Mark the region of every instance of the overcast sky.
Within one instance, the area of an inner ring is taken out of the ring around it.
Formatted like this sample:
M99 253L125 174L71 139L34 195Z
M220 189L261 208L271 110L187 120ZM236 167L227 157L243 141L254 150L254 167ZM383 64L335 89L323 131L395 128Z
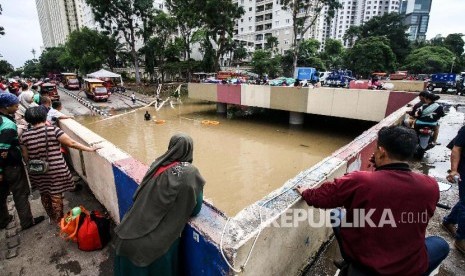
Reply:
M36 57L40 57L41 48L43 44L41 34L35 2L35 0L0 0L2 6L3 12L0 16L0 25L5 28L6 35L0 37L0 54L15 67L19 67L23 65L25 61L33 58L32 49L36 50ZM465 0L433 0L431 15L427 37L429 39L439 34L446 36L451 33L465 32Z

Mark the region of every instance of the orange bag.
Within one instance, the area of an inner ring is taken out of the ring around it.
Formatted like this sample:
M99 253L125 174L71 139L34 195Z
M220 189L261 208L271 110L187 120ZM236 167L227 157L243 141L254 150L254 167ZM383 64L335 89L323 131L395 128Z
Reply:
M77 235L79 228L80 213L79 215L73 216L73 211L71 210L61 219L60 224L60 236L66 240L72 240L73 242L77 242ZM88 211L82 206L78 207L81 209L81 213L88 213Z

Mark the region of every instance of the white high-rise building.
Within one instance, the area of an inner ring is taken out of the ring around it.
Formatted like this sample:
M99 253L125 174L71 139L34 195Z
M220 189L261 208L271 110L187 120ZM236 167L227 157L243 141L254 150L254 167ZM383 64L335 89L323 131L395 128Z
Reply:
M61 44L64 44L69 33L69 27L67 23L67 18L65 5L65 1L59 0L36 0L36 3L41 30L44 46L46 48L51 47L55 47Z
M283 10L279 0L233 0L233 2L244 8L245 14L239 19L236 22L234 39L241 42L250 51L263 48L266 42L266 36L272 36L277 37L279 44L278 46L280 54L291 47L293 38L292 19L291 13ZM324 8L320 14L315 25L312 29L308 30L303 39L315 38L321 42L323 47L325 40L329 38L333 39L337 39L343 42L343 36L350 26L354 25L358 26L369 20L375 16L380 16L386 13L399 12L400 0L339 0L342 6L336 13L333 19L329 23L326 21L328 8Z
M328 24L326 21L327 13L327 9L323 10L318 20L318 27L315 36L323 45L326 39L336 39L341 41L345 46L349 46L344 42L343 37L347 30L353 25L358 26L371 19L376 16L381 16L388 13L399 12L400 0L339 0L342 7L338 9L335 15Z

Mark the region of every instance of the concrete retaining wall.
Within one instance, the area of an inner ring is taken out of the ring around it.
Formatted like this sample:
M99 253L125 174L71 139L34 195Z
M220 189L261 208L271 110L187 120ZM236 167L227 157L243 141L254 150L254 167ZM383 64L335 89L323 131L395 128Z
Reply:
M183 232L181 250L184 275L230 275L234 274L221 255L220 244L223 235L224 239L223 247L225 256L234 267L240 268L251 254L243 272L244 275L295 275L305 266L331 234L331 229L326 227L313 228L303 222L297 227L288 228L270 227L275 221L281 221L295 210L306 208L306 205L292 189L297 184L307 187L314 187L326 180L330 180L352 170L367 170L367 161L373 151L378 130L382 127L398 123L406 111L402 108L394 113L347 145L308 170L302 172L265 198L246 208L228 222L226 216L219 210L205 202L199 215L191 219ZM148 167L122 151L112 144L73 120L60 121L60 127L75 140L88 145L98 144L104 146L96 153L80 152L70 148L70 156L74 167L81 177L86 181L96 197L107 209L117 224L132 205L132 194L137 188ZM240 98L229 93L238 93L238 88L223 91L225 97L233 102L244 99L253 101L258 105L267 105L266 97L250 99L250 94L257 91L267 93L262 86L246 88L245 94L241 92ZM309 92L305 90L295 92L291 100L296 102ZM217 86L207 86L206 92L211 99L216 98L212 88ZM342 91L332 90L333 99L340 97ZM312 90L313 96L318 100L322 90ZM259 230L261 232L251 253L250 250ZM351 98L366 92L353 91L354 95L349 94ZM288 91L277 89L276 94Z
M189 83L188 89L190 98L223 103L283 110L302 113L315 114L338 117L378 122L390 114L416 97L417 93L356 89L312 88L276 87L271 86L249 85L239 85L205 84Z
M384 81L385 80L381 81L387 84L392 84L394 92L395 91L417 92L425 91L427 82L422 81L400 80L388 80ZM368 80L356 80L350 82L349 87L351 89L368 89Z

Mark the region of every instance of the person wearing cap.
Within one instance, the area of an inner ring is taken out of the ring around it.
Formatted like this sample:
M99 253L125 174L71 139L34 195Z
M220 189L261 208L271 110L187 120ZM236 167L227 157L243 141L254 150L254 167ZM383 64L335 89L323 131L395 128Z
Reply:
M441 97L433 93L428 92L425 96L425 103L422 107L417 110L416 115L417 120L415 122L416 127L420 125L423 126L430 126L434 128L433 140L432 144L436 145L439 132L439 125L438 121L440 118L445 116L445 114L442 106L435 102Z
M406 112L406 117L404 121L404 125L408 127L412 128L416 119L415 116L416 113L419 108L425 104L425 96L428 92L422 91L424 92L420 92L418 96L420 101L412 107L412 110Z
M28 197L30 192L25 169L23 164L21 151L19 145L17 128L13 116L19 107L19 101L17 97L10 93L0 94L0 229L4 229L14 217L8 213L7 200L8 193L12 192L15 205L20 220L20 224L23 230L27 229L35 225L44 220L43 216L33 218Z

